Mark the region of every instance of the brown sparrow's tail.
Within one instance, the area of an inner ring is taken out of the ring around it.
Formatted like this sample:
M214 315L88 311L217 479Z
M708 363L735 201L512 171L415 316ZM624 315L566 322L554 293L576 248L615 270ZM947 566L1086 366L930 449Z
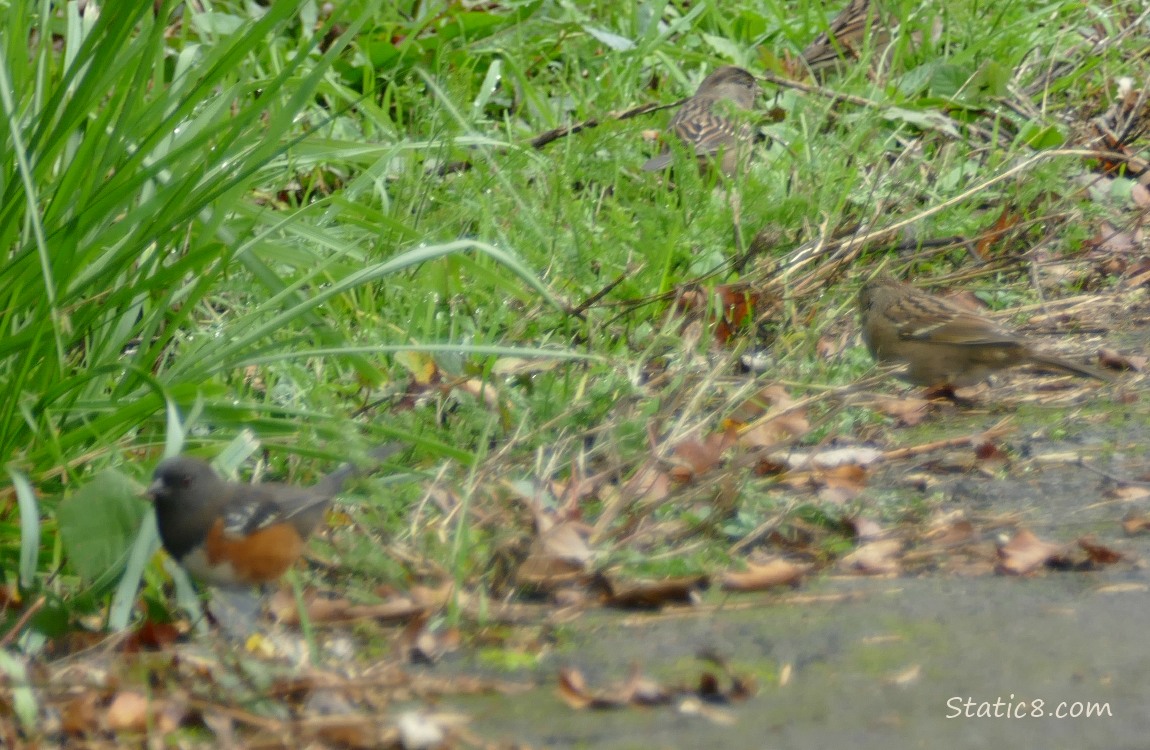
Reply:
M1091 378L1110 383L1114 380L1113 376L1099 369L1089 365L1077 363L1057 356L1039 352L1031 352L1029 359L1031 363L1046 366L1065 371L1079 376Z

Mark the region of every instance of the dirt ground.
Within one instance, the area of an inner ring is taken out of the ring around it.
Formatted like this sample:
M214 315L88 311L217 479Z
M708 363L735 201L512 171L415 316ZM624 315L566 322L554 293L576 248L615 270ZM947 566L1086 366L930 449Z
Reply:
M1009 747L1143 748L1150 728L1150 655L1145 635L1150 606L1150 536L1123 534L1121 519L1150 507L1150 500L1116 497L1113 480L1147 474L1147 405L1119 406L1108 401L1085 416L1070 409L1016 413L1020 429L1004 442L1014 459L1008 470L941 471L937 456L889 465L877 472L867 492L918 493L940 499L936 510L960 509L977 516L1010 518L1049 542L1069 542L1089 533L1125 557L1120 563L1093 570L1046 570L1035 576L969 575L936 571L881 578L829 574L788 593L729 597L711 591L701 606L652 614L593 612L565 627L562 647L533 668L502 676L534 681L540 687L525 694L448 701L472 717L470 728L483 737L551 748L614 748ZM555 688L560 667L578 665L592 685L623 680L632 662L657 679L671 682L698 673L697 654L705 649L723 654L735 669L755 674L760 686L755 698L722 708L731 725L677 712L673 707L576 712L560 701ZM940 481L926 489L919 477L927 459ZM483 667L464 660L431 668L472 672ZM987 426L1002 415L975 412L961 418ZM1089 703L1100 716L1072 718L1054 715L1086 711Z

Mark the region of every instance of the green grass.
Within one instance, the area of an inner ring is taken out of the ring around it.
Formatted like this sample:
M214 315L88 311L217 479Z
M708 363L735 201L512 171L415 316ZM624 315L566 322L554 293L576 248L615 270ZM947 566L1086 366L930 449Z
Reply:
M1080 123L1107 108L1119 76L1147 79L1140 35L1121 38L1092 52L1080 29L1121 29L1137 3L951 2L943 9L941 37L930 39L933 17L909 0L895 3L906 20L886 73L874 76L865 60L829 82L833 89L874 102L866 107L767 85L765 103L786 115L763 126L772 139L740 181L741 217L736 226L729 193L686 168L670 184L638 167L659 146L641 133L665 127L669 112L614 122L607 113L688 95L707 70L731 62L774 74L820 30L839 4L750 0L719 4L504 2L493 11L424 4L338 3L331 19L303 0L258 5L224 0L203 14L189 6L107 3L96 20L68 6L12 4L0 70L4 117L0 119L0 388L0 451L15 486L0 514L0 566L32 596L41 591L83 613L103 612L117 577L83 570L59 508L112 469L143 483L164 449L216 455L246 429L254 434L271 475L305 482L368 444L398 438L415 445L395 483L367 486L350 510L360 524L332 532L333 554L364 575L393 577L403 568L357 537L366 529L472 588L493 585L492 561L505 538L530 529L530 518L500 484L506 479L537 483L603 470L627 479L650 453L693 428L711 430L748 391L747 377L700 323L667 318L673 295L686 286L745 281L777 301L772 314L729 344L736 352L770 347L775 362L757 385L781 378L799 395L806 387L849 384L870 366L856 347L825 360L815 355L819 338L851 326L854 280L881 259L925 279L972 266L964 246L893 248L902 235L868 246L855 264L837 266L829 284L795 293L777 270L807 244L914 217L914 238L977 237L1008 207L1021 222L994 246L993 276L973 282L999 306L1029 300L1026 252L1039 243L1055 258L1078 252L1098 219L1128 224L1130 202L1094 200L1070 187L1091 165L1079 155L1051 155L1001 178L1043 148L1068 146ZM730 259L767 225L779 229L780 242L735 272ZM591 117L603 123L537 150L526 143L539 132ZM653 568L685 573L725 562L725 541L688 559ZM657 520L723 528L691 503L662 508ZM647 573L643 550L605 548L605 557ZM815 435L847 432L874 417L849 411ZM446 387L419 388L415 372L432 362ZM101 558L117 573L129 558L122 542ZM1051 59L1070 63L1062 76L1043 82ZM457 503L426 503L432 483ZM463 386L471 380L494 390L490 401ZM96 517L123 498L93 500ZM439 167L462 160L471 168L440 175ZM147 578L151 592L163 581L153 565ZM927 32L917 49L908 32Z

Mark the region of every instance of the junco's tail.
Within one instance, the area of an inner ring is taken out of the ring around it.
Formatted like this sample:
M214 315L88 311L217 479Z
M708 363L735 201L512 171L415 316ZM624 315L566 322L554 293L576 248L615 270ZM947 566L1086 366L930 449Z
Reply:
M315 487L317 495L331 497L341 491L345 483L350 479L366 471L370 471L393 455L402 451L405 446L401 443L388 443L377 447L368 452L368 456L371 460L367 467L353 463L348 463L343 465L323 478Z

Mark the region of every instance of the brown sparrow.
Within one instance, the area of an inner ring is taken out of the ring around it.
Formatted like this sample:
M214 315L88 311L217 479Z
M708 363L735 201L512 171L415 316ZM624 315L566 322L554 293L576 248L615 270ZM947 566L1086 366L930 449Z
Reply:
M848 4L831 22L827 31L819 35L801 53L802 61L815 77L819 78L848 59L858 59L869 36L870 46L880 51L890 43L891 31L875 9L872 9L870 0L851 0Z
M964 387L979 383L994 371L1017 365L1036 364L1063 370L1079 376L1110 380L1107 375L1089 366L1075 363L1034 349L1022 338L985 317L886 276L880 276L865 282L858 297L863 339L872 356L881 364L902 364L904 369L897 377L917 385Z
M736 172L740 156L756 138L754 130L748 123L738 124L716 112L716 105L725 100L732 102L734 107L744 110L750 110L760 89L753 75L740 67L725 66L716 70L704 79L693 96L686 100L670 122L668 130L685 143L691 145L703 166L712 157L721 154L721 170L730 177ZM648 160L641 166L644 171L660 171L671 163L673 154L667 146L661 154Z

